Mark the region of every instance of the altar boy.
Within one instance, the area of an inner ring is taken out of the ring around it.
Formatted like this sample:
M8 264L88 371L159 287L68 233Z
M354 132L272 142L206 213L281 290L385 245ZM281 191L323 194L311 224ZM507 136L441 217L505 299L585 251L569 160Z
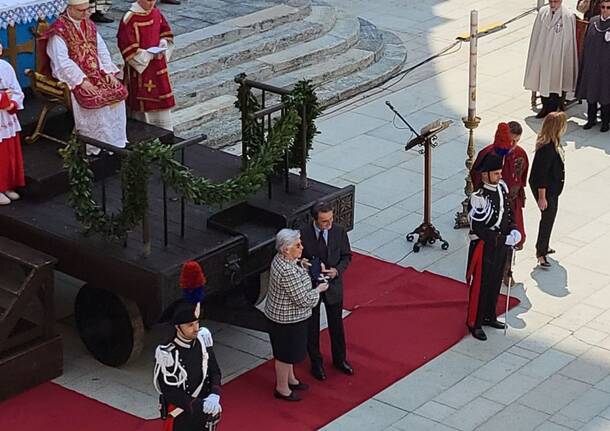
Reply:
M0 205L6 205L20 198L19 194L14 189L25 186L24 172L19 132L21 128L15 111L23 109L24 95L17 79L15 72L10 64L4 60L0 59ZM0 56L3 48L0 43Z

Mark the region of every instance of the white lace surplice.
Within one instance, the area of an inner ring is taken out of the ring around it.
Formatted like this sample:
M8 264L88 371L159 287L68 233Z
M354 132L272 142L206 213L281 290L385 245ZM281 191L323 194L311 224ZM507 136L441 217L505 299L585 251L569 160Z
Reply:
M14 70L10 64L4 60L0 59L0 89L7 89L11 91L11 100L17 103L18 109L23 109L23 102L24 96L15 74ZM16 115L8 113L6 110L0 110L0 142L4 139L14 137L21 129L19 122Z

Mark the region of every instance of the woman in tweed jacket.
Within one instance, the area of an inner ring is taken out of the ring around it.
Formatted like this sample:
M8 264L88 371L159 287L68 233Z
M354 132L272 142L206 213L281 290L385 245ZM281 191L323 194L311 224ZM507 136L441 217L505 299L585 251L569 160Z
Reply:
M290 401L299 401L300 397L294 390L305 390L308 386L297 379L294 373L293 364L300 362L306 357L307 329L307 322L312 313L312 309L318 303L320 293L328 289L328 284L322 283L313 289L308 269L309 263L305 260L300 260L303 248L301 243L299 231L290 229L281 229L276 236L276 248L278 252L271 263L269 287L264 312L270 321L270 336L275 362L276 384L274 396L279 399Z

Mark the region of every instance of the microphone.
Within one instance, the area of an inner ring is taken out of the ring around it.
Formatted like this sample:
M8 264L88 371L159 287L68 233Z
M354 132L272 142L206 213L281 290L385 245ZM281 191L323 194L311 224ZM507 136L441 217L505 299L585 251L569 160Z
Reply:
M389 102L391 101L386 100L385 103L390 109L395 110L395 109L391 103Z

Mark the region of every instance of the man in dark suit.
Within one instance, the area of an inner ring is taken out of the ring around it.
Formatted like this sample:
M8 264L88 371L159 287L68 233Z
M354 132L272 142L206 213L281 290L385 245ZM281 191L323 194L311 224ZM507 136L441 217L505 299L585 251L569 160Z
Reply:
M319 202L313 206L311 213L313 222L301 230L301 240L304 248L302 256L312 261L319 259L323 265L321 274L328 278L329 289L320 296L325 305L330 336L333 364L336 368L348 375L353 375L353 369L346 359L346 347L344 330L342 318L343 300L343 283L342 276L351 261L351 250L346 230L342 226L333 223L333 208L325 202ZM313 308L308 337L308 353L310 357L312 375L319 380L325 380L326 376L319 345L320 323L320 303Z

